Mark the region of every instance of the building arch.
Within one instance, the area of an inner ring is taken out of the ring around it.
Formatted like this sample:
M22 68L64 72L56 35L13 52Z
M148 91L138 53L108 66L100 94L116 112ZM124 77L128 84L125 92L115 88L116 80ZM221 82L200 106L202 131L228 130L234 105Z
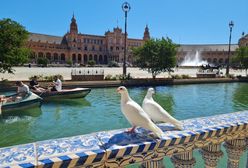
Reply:
M104 55L104 64L107 64L108 62L107 55Z
M82 55L80 54L78 54L78 60L77 58L79 64L80 63L82 62Z
M65 63L65 54L63 53L61 53L60 58L61 62L64 63Z
M46 57L50 62L51 60L51 53L47 52L49 53L46 53Z
M213 61L214 64L218 63L217 62L217 58L214 58Z
M212 59L211 58L207 58L207 62L210 63L212 63Z
M99 55L99 63L102 64L103 64L103 59L102 55Z
M91 54L89 56L89 60L93 60L93 58Z
M88 60L88 58L87 54L84 54L83 58L84 62L84 64L87 64Z
M223 63L223 58L220 58L218 62L221 64Z
M98 60L97 55L94 55L94 60L96 64L98 64Z
M73 63L76 63L77 59L76 58L76 54L72 54L72 59Z
M58 53L54 53L53 55L54 61L58 61L59 60L58 55Z
M39 58L45 57L44 56L43 52L39 52L38 55Z

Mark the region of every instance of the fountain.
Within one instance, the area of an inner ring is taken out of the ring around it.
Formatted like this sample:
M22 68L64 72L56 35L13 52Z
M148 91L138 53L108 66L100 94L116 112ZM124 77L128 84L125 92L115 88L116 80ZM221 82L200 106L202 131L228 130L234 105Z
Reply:
M208 64L208 62L201 59L201 55L197 49L195 55L190 54L192 53L187 53L187 54L184 59L180 65L181 66L194 67Z

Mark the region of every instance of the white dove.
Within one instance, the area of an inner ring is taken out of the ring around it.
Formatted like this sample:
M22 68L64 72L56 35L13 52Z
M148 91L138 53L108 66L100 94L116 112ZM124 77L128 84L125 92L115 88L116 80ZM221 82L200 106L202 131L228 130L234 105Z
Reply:
M161 138L163 133L161 129L154 124L149 117L144 111L141 107L140 105L139 105L134 101L130 98L127 89L123 86L121 86L117 88L117 92L121 94L121 108L122 112L125 116L132 126L132 128L127 131L130 133L134 132L136 127L139 126L147 129L153 132L157 137Z
M145 97L142 104L142 107L144 110L154 122L163 122L172 124L178 129L182 130L182 123L174 118L165 110L156 102L153 100L152 96L155 92L153 88L149 88Z

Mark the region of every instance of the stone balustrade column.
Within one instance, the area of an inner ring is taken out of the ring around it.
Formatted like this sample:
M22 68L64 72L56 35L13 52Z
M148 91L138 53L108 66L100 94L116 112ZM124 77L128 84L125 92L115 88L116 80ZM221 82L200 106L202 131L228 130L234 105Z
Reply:
M172 156L171 160L173 163L175 167L176 168L193 168L196 162L194 158L193 157L193 151L188 151L190 152L186 152L181 154L176 154L173 156Z
M163 158L159 158L152 160L143 162L140 167L141 168L165 168L165 166L163 164Z
M248 150L248 138L246 138L246 149ZM248 168L248 151L247 153L247 159L246 168Z
M236 139L234 140L230 140L225 142L224 147L225 147L227 152L228 158L227 168L239 168L239 164L240 156L242 155L246 148L246 143L245 139Z
M204 160L205 164L205 168L216 168L218 163L218 160L223 156L223 152L221 150L221 145L219 144L215 144L217 145L210 145L205 147L200 150L201 155L202 153L202 157Z

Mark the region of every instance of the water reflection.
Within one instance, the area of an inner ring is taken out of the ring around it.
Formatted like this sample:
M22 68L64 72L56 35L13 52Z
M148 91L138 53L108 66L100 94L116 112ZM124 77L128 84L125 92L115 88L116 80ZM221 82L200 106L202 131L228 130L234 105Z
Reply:
M40 107L35 107L33 108L20 110L9 111L7 112L3 112L1 116L0 117L1 119L5 119L11 116L17 116L21 117L25 116L36 117L40 116L42 112Z
M80 99L80 98L78 99L57 99L50 101L44 101L43 105L49 105L51 104L56 105L60 105L62 104L64 106L69 106L80 107L87 106L91 106L91 104L88 100L84 99Z
M248 85L245 83L241 83L241 84L237 86L238 87L234 90L233 99L233 103L234 109L239 110L237 111L244 109L244 108L248 108Z

